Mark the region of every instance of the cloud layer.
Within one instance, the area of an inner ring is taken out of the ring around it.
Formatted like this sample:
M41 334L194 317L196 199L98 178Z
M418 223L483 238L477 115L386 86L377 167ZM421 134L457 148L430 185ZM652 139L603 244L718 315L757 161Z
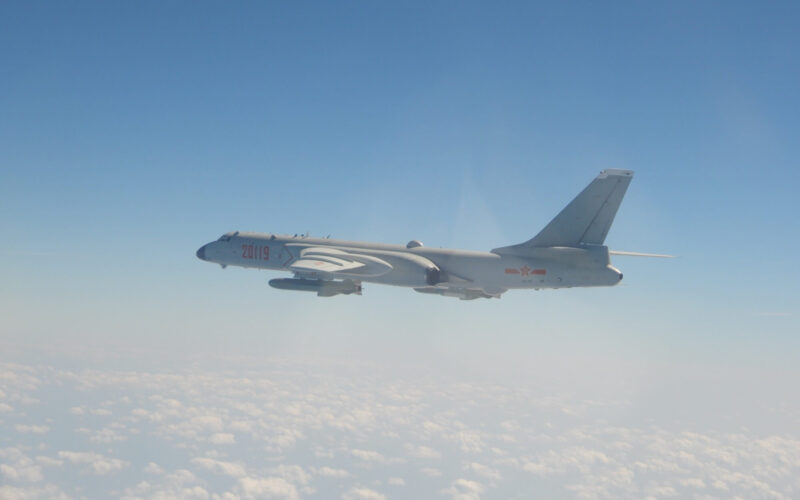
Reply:
M261 368L132 371L87 369L63 370L49 365L0 364L0 430L5 437L0 453L0 499L106 497L133 499L180 498L190 499L325 498L360 499L409 498L527 498L535 496L574 498L793 498L800 489L800 440L795 432L756 432L743 427L728 433L693 422L636 418L636 401L620 398L587 398L547 388L508 383L450 381L428 376L389 376L369 367L354 368L340 365L273 360Z

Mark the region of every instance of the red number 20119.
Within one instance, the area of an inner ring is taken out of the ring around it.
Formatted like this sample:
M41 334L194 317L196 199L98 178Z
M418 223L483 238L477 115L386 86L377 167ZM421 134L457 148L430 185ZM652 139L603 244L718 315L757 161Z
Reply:
M242 247L242 258L246 259L269 260L269 246L263 246L243 244Z

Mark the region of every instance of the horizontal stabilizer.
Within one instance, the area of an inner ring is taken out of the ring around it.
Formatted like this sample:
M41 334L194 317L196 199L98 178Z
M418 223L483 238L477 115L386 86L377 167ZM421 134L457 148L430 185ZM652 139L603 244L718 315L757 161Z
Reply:
M673 258L676 256L664 254L657 254L636 252L618 251L611 250L608 252L610 255L629 256L641 257L662 258Z

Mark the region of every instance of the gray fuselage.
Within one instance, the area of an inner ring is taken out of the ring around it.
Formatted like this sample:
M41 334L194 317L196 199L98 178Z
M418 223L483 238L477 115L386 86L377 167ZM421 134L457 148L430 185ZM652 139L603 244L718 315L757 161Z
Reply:
M422 292L459 296L467 290L495 297L510 289L583 287L617 285L623 275L610 264L606 246L560 247L513 249L499 253L424 247L417 242L410 242L407 246L296 236L241 232L236 231L223 236L218 240L205 245L196 253L201 259L222 265L292 272L299 278L326 278L313 272L299 272L290 268L304 251L343 251L348 255L372 257L390 265L391 270L379 275L348 276L359 281L414 288ZM436 281L431 281L431 271L436 268Z

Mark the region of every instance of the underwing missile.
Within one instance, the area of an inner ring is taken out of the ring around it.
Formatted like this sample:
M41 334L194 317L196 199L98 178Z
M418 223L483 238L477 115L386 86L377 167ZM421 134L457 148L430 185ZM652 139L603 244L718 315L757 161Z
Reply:
M357 283L352 280L344 280L340 281L334 280L308 279L298 278L286 278L282 279L273 279L268 282L270 286L277 289L288 290L316 292L318 296L327 297L343 294L348 295L353 293L360 294L362 289L361 284Z

